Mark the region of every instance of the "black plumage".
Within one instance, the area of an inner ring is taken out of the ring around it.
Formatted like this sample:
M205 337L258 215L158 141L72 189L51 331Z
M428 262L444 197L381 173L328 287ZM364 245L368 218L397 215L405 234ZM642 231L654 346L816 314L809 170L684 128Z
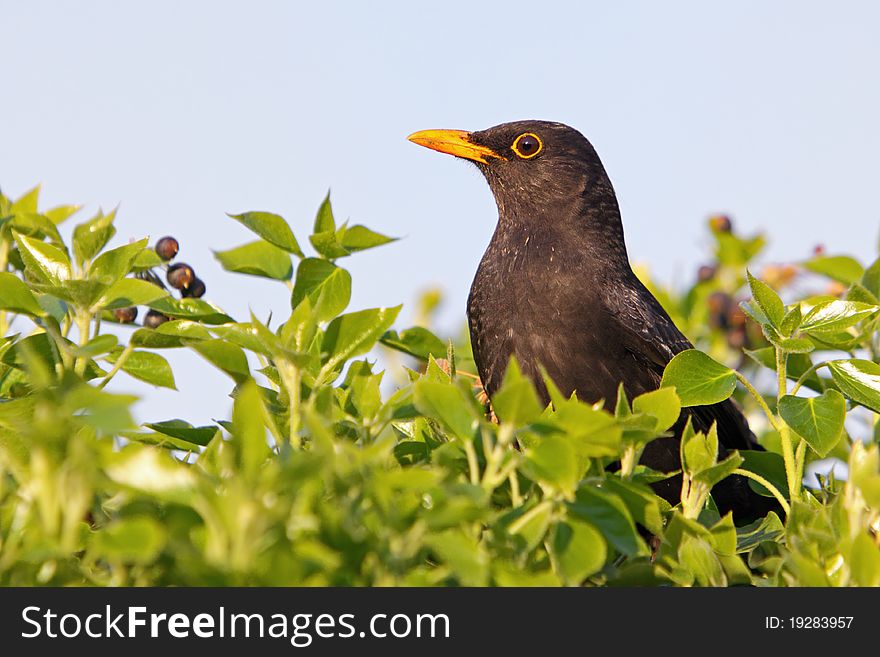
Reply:
M474 161L484 175L498 204L498 224L476 273L468 300L468 319L474 356L482 382L490 398L498 390L511 355L516 357L524 373L533 379L545 401L549 401L541 373L542 366L565 396L575 392L583 401L613 404L621 381L629 399L658 387L665 366L676 353L693 347L634 273L628 260L618 203L612 184L593 146L579 132L561 123L523 121L500 125L480 132L426 131L409 137L417 143ZM732 449L756 449L756 442L741 411L730 400L716 405L687 409L677 425L676 435L649 443L641 462L665 473L680 468L678 440L687 413L698 431L706 431L716 421L722 455ZM731 477L715 487L713 494L721 512L732 510L737 521L761 516L774 502L752 492L741 477ZM671 479L656 486L657 492L672 503L678 502L680 479Z

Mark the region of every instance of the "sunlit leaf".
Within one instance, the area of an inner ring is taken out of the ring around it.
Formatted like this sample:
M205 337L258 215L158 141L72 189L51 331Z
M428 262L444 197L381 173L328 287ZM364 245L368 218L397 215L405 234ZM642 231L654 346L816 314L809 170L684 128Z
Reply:
M719 363L698 350L690 349L677 354L666 367L661 382L661 387L674 386L683 407L714 404L725 400L733 393L736 383L736 376L733 370Z

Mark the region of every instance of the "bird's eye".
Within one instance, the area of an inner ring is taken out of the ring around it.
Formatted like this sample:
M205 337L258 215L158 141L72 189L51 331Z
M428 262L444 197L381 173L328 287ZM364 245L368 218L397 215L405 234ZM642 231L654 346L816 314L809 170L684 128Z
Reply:
M539 137L533 133L525 133L518 136L513 143L512 148L516 155L523 159L529 159L536 156L541 152L543 145Z

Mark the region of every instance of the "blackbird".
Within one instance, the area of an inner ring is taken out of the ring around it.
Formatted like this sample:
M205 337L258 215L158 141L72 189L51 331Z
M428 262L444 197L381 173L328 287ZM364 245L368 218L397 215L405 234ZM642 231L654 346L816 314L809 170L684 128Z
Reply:
M576 130L558 122L522 121L502 124L482 131L426 130L409 135L410 142L472 161L485 176L498 206L498 224L473 280L467 310L473 353L482 383L490 399L499 388L511 356L515 356L524 374L531 378L545 403L549 402L542 367L566 397L574 392L583 402L613 404L621 382L629 399L658 387L665 367L674 355L693 346L632 271L627 254L618 202L610 180L592 144ZM697 430L706 432L717 422L720 457L734 449L760 449L741 411L730 401L685 409L673 430L675 435L650 442L640 462L654 469L669 473L680 468L679 443L688 416ZM754 493L743 478L735 475L714 486L713 497L722 514L731 510L738 524L759 517L777 507L775 501ZM655 484L655 491L674 505L680 499L681 475Z

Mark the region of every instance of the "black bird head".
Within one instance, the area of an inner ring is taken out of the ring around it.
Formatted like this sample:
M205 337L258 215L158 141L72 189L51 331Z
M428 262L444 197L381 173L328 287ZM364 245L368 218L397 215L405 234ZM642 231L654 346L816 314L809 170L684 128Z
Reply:
M560 123L533 120L506 123L478 132L451 130L427 130L414 133L407 138L420 145L474 162L487 179L499 209L499 228L504 230L506 224L533 232L555 229L591 235L595 246L597 241L625 255L619 209L613 187L592 144L577 130Z

